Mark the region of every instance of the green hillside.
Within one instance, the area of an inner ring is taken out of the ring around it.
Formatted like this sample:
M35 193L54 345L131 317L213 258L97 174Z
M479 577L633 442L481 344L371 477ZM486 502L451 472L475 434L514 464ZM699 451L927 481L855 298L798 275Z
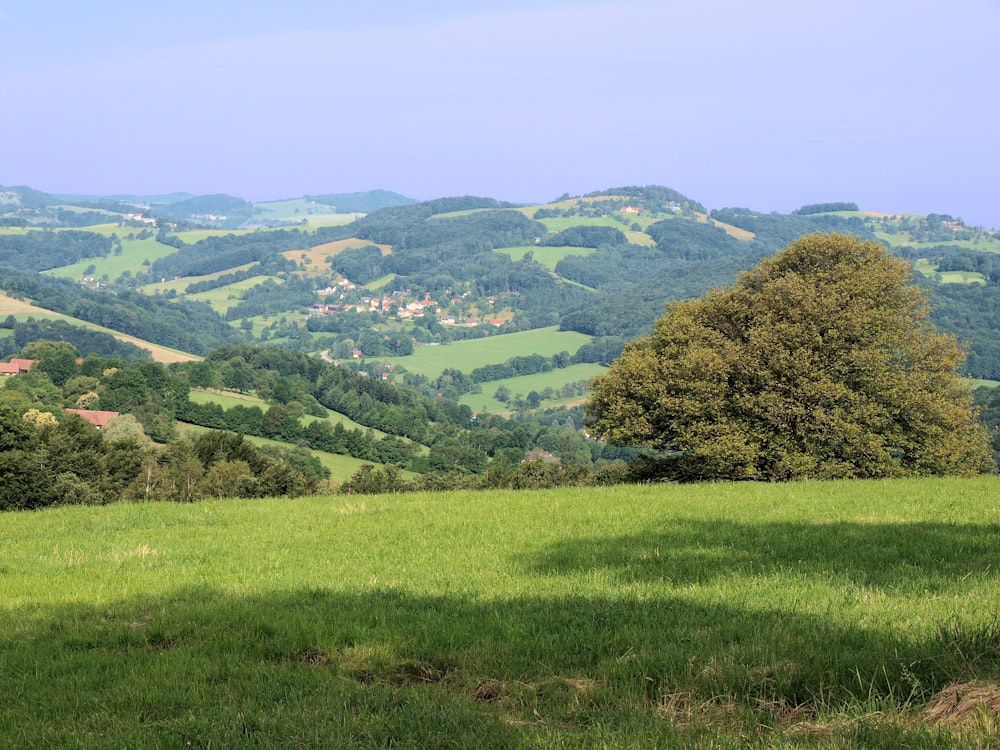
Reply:
M534 492L462 493L77 507L6 515L0 530L4 582L0 593L0 674L6 700L0 702L0 745L7 747L456 747L498 748L719 747L837 747L984 748L994 746L1000 663L995 603L1000 597L996 520L996 478L768 485L640 486Z

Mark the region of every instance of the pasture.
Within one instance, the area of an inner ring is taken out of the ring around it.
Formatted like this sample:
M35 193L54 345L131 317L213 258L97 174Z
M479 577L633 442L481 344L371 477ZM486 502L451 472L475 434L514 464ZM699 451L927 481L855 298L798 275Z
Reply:
M261 275L256 276L203 292L187 295L186 298L190 300L207 302L219 315L224 315L229 308L239 303L243 298L246 292L256 286L269 280L273 281L278 284L284 284L284 279L278 277Z
M261 398L251 395L238 393L230 391L218 391L192 388L189 394L189 398L192 402L200 404L211 403L219 404L225 411L235 406L256 406L265 411L269 408L269 404ZM339 422L347 430L357 430L366 431L371 429L373 434L380 438L384 437L388 434L376 429L367 427L338 412L331 411L325 419L309 415L303 416L300 421L305 424L315 421L324 421L333 426Z
M248 269L254 264L252 262L217 272L203 275L182 277L162 282L144 285L139 291L149 294L165 293L172 290L179 295L184 295L187 287L193 283L213 280L227 274Z
M319 460L323 467L330 471L330 482L342 483L353 475L365 464L373 464L373 461L366 461L346 455L336 454L318 450L310 450L311 454ZM257 436L243 435L246 441L256 446L265 446L289 448L288 444L279 441ZM183 434L208 431L208 428L185 423L177 423L179 433ZM401 475L407 478L415 476L412 472L401 471Z
M118 256L112 253L104 257L85 259L76 263L41 272L46 275L79 280L85 275L84 271L94 265L94 269L89 275L96 279L106 276L108 280L114 281L127 271L134 275L147 271L150 264L177 251L175 248L159 243L152 237L140 240L136 239L129 240L124 238L132 229L115 225L121 239L122 251Z
M515 356L538 354L551 356L565 350L572 355L584 344L590 341L590 337L576 332L561 332L554 326L526 331L437 345L428 345L417 348L412 355L376 359L403 367L408 371L434 378L448 368L458 369L466 373L484 364L501 363Z
M0 530L3 584L0 590L0 747L200 747L592 748L645 747L995 748L1000 707L1000 526L1000 479L980 478L773 484L650 485L532 491L495 491L58 508L5 515Z
M568 247L548 247L536 245L504 248L497 249L495 252L507 255L514 261L519 261L530 253L533 260L539 263L554 272L558 262L567 256L579 256L586 257L596 252L596 248Z
M525 396L532 391L541 392L547 388L558 389L568 384L583 380L587 380L606 371L606 368L598 364L584 363L546 372L481 383L482 392L477 394L471 393L464 394L460 397L459 402L470 407L474 412L508 412L511 406L496 399L493 395L500 386L507 387L512 394ZM584 396L577 395L569 398L543 399L540 406L545 408L563 405L567 403L579 402Z

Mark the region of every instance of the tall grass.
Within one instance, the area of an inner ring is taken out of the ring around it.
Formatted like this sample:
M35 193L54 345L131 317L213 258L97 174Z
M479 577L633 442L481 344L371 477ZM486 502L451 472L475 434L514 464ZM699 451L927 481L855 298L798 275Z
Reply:
M975 682L986 696L1000 679L998 479L773 484L769 485L626 486L535 492L492 492L69 508L0 516L0 747L125 747L995 747L989 708L971 712L964 726L938 724L925 709L949 685Z

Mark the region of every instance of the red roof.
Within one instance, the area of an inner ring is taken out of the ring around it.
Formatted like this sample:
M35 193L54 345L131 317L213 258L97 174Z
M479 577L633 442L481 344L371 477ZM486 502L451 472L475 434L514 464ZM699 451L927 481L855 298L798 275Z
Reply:
M109 420L115 417L119 416L119 412L94 410L72 409L67 408L65 412L76 414L82 418L98 427L99 429L106 425Z
M12 358L9 363L4 363L0 362L0 374L21 374L29 371L31 367L35 364L35 360L18 358Z

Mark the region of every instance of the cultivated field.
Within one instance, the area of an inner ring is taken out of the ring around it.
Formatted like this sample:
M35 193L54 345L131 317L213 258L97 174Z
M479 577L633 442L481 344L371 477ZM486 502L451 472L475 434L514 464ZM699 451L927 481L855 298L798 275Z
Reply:
M56 747L735 748L753 747L894 748L996 747L1000 702L1000 526L1000 479L674 486L523 491L73 507L4 515L0 530L0 681L0 747Z
M389 357L376 359L404 367L410 372L426 375L431 378L437 377L444 369L453 368L467 373L479 366L501 363L515 356L538 354L549 356L565 351L572 354L590 340L589 336L573 332L560 332L556 326L527 331L456 342L448 344L423 346L415 350L414 354L402 357Z

